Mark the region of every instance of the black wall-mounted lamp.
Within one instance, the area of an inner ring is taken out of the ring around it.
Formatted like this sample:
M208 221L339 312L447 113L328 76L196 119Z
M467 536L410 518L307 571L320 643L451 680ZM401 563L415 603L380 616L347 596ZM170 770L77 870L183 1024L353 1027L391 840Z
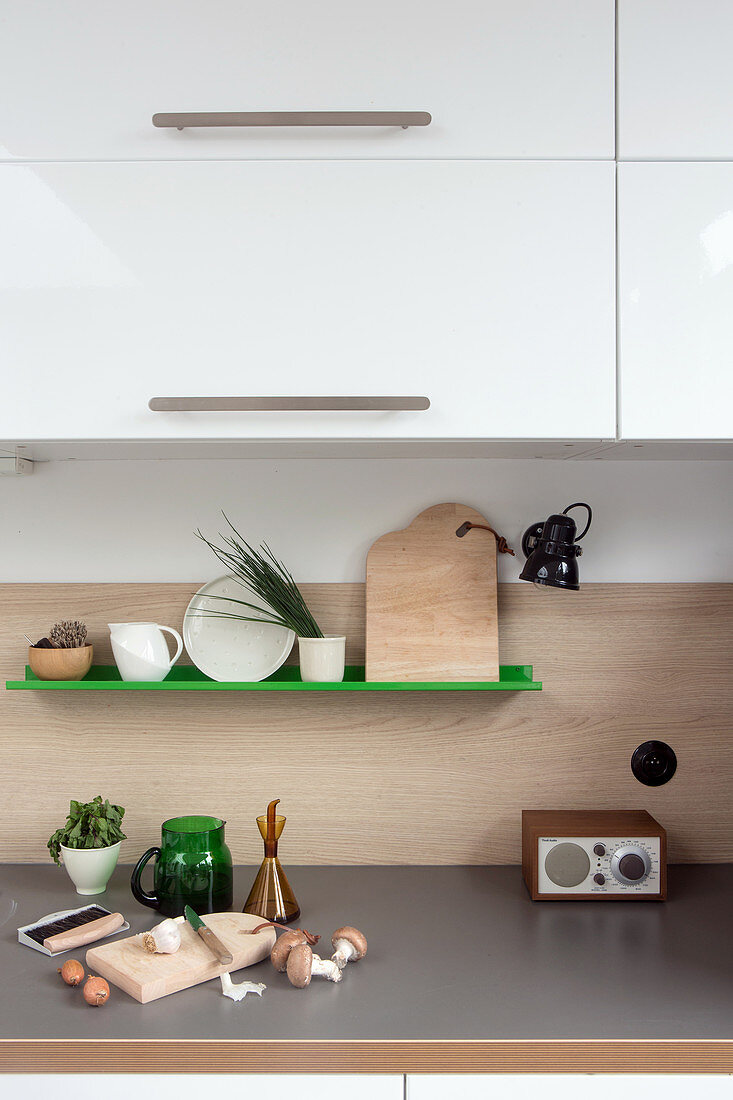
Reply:
M519 578L540 585L577 591L580 587L577 559L583 552L577 544L586 534L592 522L592 510L588 504L580 502L568 506L561 514L550 515L546 521L534 524L525 531L522 540L522 548L527 560ZM576 535L577 528L574 520L566 514L574 508L585 508L589 517L581 535Z

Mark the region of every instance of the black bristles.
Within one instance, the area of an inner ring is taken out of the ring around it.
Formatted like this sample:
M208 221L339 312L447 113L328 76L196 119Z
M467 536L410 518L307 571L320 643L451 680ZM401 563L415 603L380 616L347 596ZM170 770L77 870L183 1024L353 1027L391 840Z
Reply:
M77 928L92 921L108 915L110 911L98 905L91 905L76 913L61 919L53 921L47 924L41 924L25 930L25 935L42 945L44 940L54 935Z

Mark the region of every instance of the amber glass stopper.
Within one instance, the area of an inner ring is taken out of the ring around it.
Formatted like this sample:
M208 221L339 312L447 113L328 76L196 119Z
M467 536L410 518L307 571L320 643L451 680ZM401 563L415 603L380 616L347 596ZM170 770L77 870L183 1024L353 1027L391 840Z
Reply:
M268 806L267 813L255 819L264 842L264 858L244 906L243 912L263 917L263 919L285 924L295 921L300 915L299 906L277 856L278 842L285 826L286 818L274 812L280 799L275 799Z

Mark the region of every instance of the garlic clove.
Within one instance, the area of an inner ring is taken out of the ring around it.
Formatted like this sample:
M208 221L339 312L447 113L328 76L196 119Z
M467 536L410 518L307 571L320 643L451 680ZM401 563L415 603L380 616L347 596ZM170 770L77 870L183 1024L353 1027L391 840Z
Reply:
M174 953L179 949L181 941L179 924L171 918L167 918L148 932L143 934L142 943L145 950L151 953Z
M238 984L232 982L231 977L229 973L220 974L223 995L235 1001L239 1001L244 999L248 993L254 993L261 997L266 988L266 984L247 981Z

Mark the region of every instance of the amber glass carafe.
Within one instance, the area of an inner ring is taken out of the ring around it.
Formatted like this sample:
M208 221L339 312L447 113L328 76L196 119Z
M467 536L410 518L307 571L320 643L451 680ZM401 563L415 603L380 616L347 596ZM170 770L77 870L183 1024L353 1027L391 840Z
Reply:
M256 819L259 830L264 842L264 858L242 912L262 916L264 919L284 924L294 921L300 916L300 909L277 855L278 841L283 831L286 820L284 816L276 815L275 808L280 800L276 799L269 804L266 815L260 816Z

